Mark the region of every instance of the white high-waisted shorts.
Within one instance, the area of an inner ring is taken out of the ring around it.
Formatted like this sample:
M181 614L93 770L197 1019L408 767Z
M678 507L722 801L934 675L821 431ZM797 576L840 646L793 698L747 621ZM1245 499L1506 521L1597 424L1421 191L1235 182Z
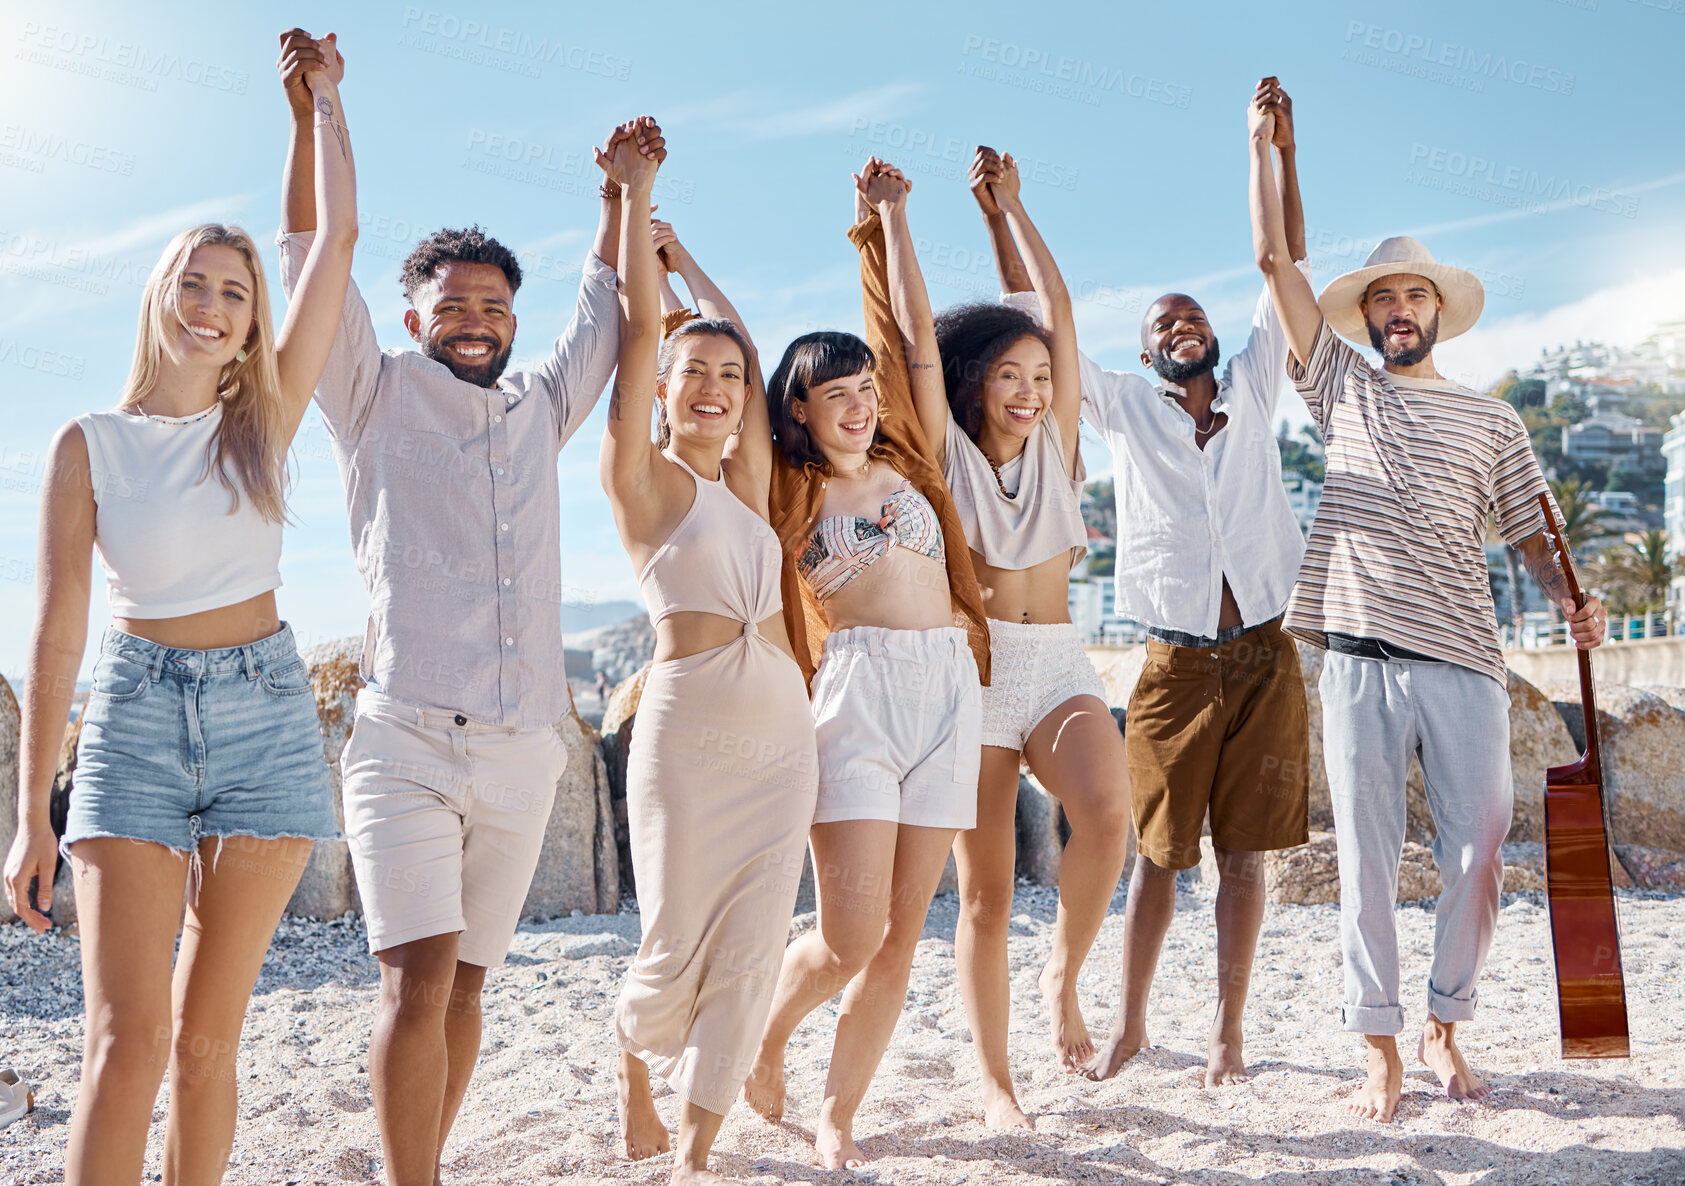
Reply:
M991 684L983 690L982 743L1022 752L1033 729L1060 704L1078 695L1093 695L1105 701L1104 687L1072 623L1026 624L988 619L991 647Z
M925 827L964 829L975 828L980 757L981 692L978 673L965 631L952 627L916 631L857 626L829 634L812 689L820 777L815 823L871 818Z

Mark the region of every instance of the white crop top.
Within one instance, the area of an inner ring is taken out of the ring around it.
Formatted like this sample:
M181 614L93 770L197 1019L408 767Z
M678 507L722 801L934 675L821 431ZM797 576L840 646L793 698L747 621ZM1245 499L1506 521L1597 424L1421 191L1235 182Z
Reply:
M199 417L147 417L119 410L91 413L76 418L87 444L96 509L95 546L108 581L113 615L141 619L178 617L238 603L278 587L282 525L265 520L245 496L235 511L231 494L208 464L210 443L222 419L221 403Z
M969 545L994 569L1025 570L1065 553L1073 567L1087 551L1087 533L1081 514L1081 495L1087 471L1078 449L1075 477L1066 472L1061 432L1054 416L1047 411L1030 434L1020 455L1002 467L999 482L986 456L949 414L943 470ZM1013 492L1003 494L1003 484Z

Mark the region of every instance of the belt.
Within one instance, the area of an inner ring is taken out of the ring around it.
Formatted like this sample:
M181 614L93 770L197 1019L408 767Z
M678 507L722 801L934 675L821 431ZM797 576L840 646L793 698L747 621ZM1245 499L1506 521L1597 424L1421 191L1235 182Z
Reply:
M1146 635L1151 639L1173 646L1206 649L1214 649L1254 631L1280 623L1281 614L1276 617L1250 626L1241 624L1220 629L1215 637L1200 636L1185 632L1149 626Z
M1327 646L1330 651L1367 659L1438 663L1444 660L1392 644L1377 638L1355 636L1333 632L1326 632Z

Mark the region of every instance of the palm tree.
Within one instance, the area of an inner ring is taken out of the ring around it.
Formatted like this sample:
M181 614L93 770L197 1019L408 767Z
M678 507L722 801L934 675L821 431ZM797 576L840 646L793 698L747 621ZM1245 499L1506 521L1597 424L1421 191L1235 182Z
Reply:
M1645 532L1635 541L1626 543L1629 554L1623 557L1640 606L1645 614L1651 613L1666 602L1668 590L1674 573L1674 563L1668 555L1668 544L1666 531L1653 529Z
M1578 554L1584 545L1594 540L1606 537L1610 533L1604 525L1608 512L1590 500L1590 493L1576 476L1559 481L1551 481L1549 485L1560 514L1563 535L1571 554Z

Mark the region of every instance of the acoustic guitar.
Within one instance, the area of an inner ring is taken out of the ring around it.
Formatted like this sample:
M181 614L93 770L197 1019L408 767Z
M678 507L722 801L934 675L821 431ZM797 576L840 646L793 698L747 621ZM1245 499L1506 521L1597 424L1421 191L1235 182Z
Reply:
M1577 649L1586 752L1572 764L1546 769L1544 798L1546 891L1557 981L1562 1058L1608 1058L1629 1056L1629 1038L1617 915L1612 883L1595 698L1589 651ZM1586 602L1548 495L1540 493L1539 500L1572 597L1578 606Z

